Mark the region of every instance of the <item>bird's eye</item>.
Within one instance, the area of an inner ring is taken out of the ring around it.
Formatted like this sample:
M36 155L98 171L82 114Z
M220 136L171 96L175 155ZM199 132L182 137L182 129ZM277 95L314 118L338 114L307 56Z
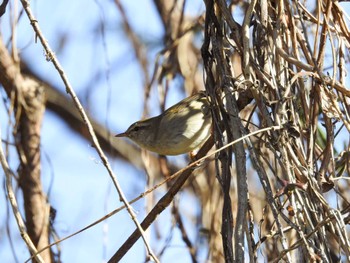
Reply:
M137 132L139 130L139 126L135 126L133 129L133 131Z

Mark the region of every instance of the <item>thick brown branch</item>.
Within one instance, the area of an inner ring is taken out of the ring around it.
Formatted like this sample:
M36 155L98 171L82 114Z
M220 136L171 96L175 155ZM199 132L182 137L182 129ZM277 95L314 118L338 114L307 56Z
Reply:
M43 91L40 83L29 78L23 77L20 73L19 68L13 61L2 41L0 40L0 78L0 82L4 88L9 98L15 97L14 107L16 116L16 126L15 135L17 151L20 157L19 184L23 191L24 203L24 207L26 218L26 225L28 233L35 246L39 249L48 245L49 241L49 212L48 205L46 201L46 197L43 191L41 183L40 142L42 117L44 112L44 100ZM51 255L50 250L46 250L42 255L45 262L51 262Z

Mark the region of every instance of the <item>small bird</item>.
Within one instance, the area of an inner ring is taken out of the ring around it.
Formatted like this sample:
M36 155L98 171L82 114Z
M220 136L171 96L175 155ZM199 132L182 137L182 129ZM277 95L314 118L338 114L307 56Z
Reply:
M209 106L209 102L206 94L202 91L179 102L166 110L161 114L155 117L133 123L125 132L115 135L115 137L127 137L143 148L162 155L177 155L191 152L199 147L209 138L211 131L211 124L212 120Z

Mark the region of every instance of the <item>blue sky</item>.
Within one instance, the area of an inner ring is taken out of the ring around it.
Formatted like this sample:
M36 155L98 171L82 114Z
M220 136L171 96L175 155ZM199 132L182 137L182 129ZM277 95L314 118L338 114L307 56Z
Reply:
M31 1L32 7L45 36L59 59L73 87L93 117L103 123L107 121L112 133L119 133L142 116L143 98L142 75L134 57L133 51L120 26L120 17L113 1L42 1ZM86 226L120 205L118 196L104 167L89 142L72 132L63 121L51 112L46 111L42 129L43 170L42 177L44 188L47 192L51 185L50 202L57 211L55 230L63 237ZM62 262L103 262L109 259L116 249L122 244L135 228L127 213L123 211L101 224L62 243ZM44 78L64 91L64 87L52 64L45 60L43 49L39 43L34 44L34 35L26 17L22 16L18 29L18 44L23 60L29 64ZM155 43L161 43L163 31L151 1L122 1L132 26L141 37ZM144 191L146 186L145 173L135 169L124 162L109 158L115 172L128 199L132 199ZM187 249L176 231L172 245L161 258L161 262L190 262ZM163 235L160 241L152 235L151 242L155 252L159 252L164 245L172 223L168 210L157 219L154 227L160 229ZM6 209L0 209L0 258L5 262L13 262L5 232ZM10 225L12 230L12 239L16 246L16 255L21 263L28 258L27 250L22 241L12 220ZM125 257L122 262L144 262L144 250L142 240L138 242ZM187 200L181 205L194 217L198 211L196 201L184 192L178 198ZM2 100L0 104L1 135L5 139L8 122ZM94 34L93 28L100 21L106 21L106 49L100 33ZM188 1L188 8L193 15L203 10L203 1ZM140 221L145 216L145 201L141 200L133 206ZM5 40L9 39L9 26L6 14L1 20L1 31ZM68 34L66 46L62 52L59 48L59 41L64 34ZM98 83L91 83L93 73L101 72L104 76ZM155 45L148 55L152 62L161 46ZM0 207L5 208L5 194L2 187L0 197ZM192 238L197 230L191 227L193 222L185 222ZM169 105L179 100L182 96L173 92ZM15 155L10 159L13 169L16 169ZM85 89L89 89L89 100L84 97ZM156 191L158 198L164 193L164 189ZM158 107L152 107L154 114L159 111ZM21 196L19 191L17 199L21 202ZM179 157L175 161L182 162L183 158ZM349 7L348 2L341 5Z
M130 45L121 29L119 13L113 1L68 1L31 1L32 8L44 34L63 67L74 89L93 117L103 123L107 121L112 134L120 132L141 117L143 106L143 97L142 76ZM42 129L42 179L45 192L51 187L49 198L52 205L57 211L55 222L55 230L63 237L86 226L121 205L119 198L104 167L89 142L72 132L61 119L49 111L46 111ZM105 262L132 232L135 227L125 210L105 222L62 243L62 262ZM46 61L41 43L34 43L34 35L26 16L22 16L17 29L18 46L22 58L41 76L64 91L64 87L52 64ZM156 14L152 1L122 1L132 26L140 36L148 40L161 43L163 31L159 19ZM124 162L109 158L115 172L128 199L132 199L144 191L146 186L145 173L135 169ZM6 210L1 208L0 213L1 222L0 257L4 262L14 262L5 233ZM152 237L150 242L154 247L155 252L159 252L171 227L171 218L168 211L158 218L156 225L164 234L160 241ZM175 233L173 247L167 250L161 261L170 262L175 256L180 254L183 262L189 261L186 250L179 236ZM16 248L16 256L21 263L28 258L27 250L17 231L16 225L11 223L11 236ZM139 241L124 258L122 262L143 262L145 255L142 241ZM7 115L4 111L3 101L0 108L2 138L5 138L8 124ZM1 31L5 40L9 39L9 27L8 16L1 17ZM133 206L141 221L145 214L145 201L141 200ZM93 33L100 21L106 23L105 48L101 33ZM91 83L92 75L101 72L103 76L98 83ZM0 206L5 207L5 195L2 188L0 198ZM155 46L149 54L151 61L160 47ZM67 41L63 51L59 47L63 35ZM164 189L157 192L158 198L164 193ZM89 89L89 99L85 98L86 89ZM20 191L17 198L22 204ZM16 164L12 161L12 167L16 170ZM196 201L190 201L194 207Z

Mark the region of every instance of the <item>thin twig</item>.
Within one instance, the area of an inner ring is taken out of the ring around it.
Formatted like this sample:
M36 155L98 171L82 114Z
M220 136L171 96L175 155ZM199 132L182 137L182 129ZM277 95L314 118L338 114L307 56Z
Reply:
M25 224L23 219L18 208L18 204L13 190L12 183L13 173L10 168L5 157L2 146L2 143L0 143L0 160L1 164L6 176L6 188L8 196L8 198L11 204L13 211L13 213L16 219L18 227L19 227L19 231L30 252L33 256L36 261L40 263L44 263L42 257L38 254L37 250L29 236L26 230ZM0 133L0 138L1 136L1 131Z
M52 62L59 74L66 88L66 92L71 96L79 112L87 127L92 140L97 152L99 155L110 176L117 191L121 201L124 203L131 218L140 232L144 241L145 246L149 255L157 262L159 261L154 254L144 235L144 232L134 213L132 208L128 202L121 188L119 183L114 174L106 156L101 148L97 139L94 131L89 119L69 81L64 71L54 53L51 49L48 43L44 37L39 26L38 22L35 18L30 8L29 0L21 0L23 6L33 28L46 52L46 59Z

